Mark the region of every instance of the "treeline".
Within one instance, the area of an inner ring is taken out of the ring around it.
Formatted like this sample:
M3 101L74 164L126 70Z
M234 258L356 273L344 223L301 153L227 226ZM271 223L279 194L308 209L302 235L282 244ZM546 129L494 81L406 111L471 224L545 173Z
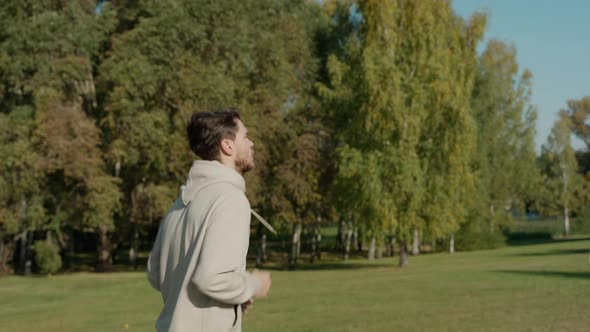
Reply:
M568 102L539 158L534 151L535 109L530 103L532 73L518 68L515 47L492 39L479 57L476 51L485 31L486 16L478 12L466 20L453 13L450 2L433 0L351 1L224 0L42 1L5 0L0 5L0 273L26 273L33 267L46 274L77 263L73 258L78 251L94 250L97 271L110 271L115 253L128 250L131 263L136 265L138 251L151 243L157 224L177 194L193 159L185 137L185 123L191 113L233 106L239 108L253 138L257 169L246 177L252 206L268 219L290 243L289 262L297 265L304 232L310 240L311 259L319 258L322 248L320 228L327 223L338 225L339 250L348 258L354 240L367 242L369 259L384 251L400 253L400 265L406 265L408 252L418 253L420 241L453 247L455 241L480 238L482 247L498 238L516 212L536 211L546 215L562 214L567 229L568 218L581 212L588 200L588 154L574 152L569 141L571 130L590 146L590 135L584 121L590 111L590 97ZM253 239L258 247L258 263L264 263L266 232L253 222Z

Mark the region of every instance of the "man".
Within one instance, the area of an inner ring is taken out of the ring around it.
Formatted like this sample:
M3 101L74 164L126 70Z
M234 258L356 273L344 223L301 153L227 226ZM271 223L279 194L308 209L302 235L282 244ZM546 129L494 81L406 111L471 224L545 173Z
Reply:
M250 229L250 206L245 194L245 182L242 175L254 167L252 144L237 110L195 113L188 123L187 132L191 148L202 160L195 161L177 199L161 223L156 240L148 261L148 278L152 286L162 294L164 306L156 322L157 331L183 332L188 331L240 331L242 310L246 310L255 298L266 297L272 282L268 272L255 271L251 273L245 271Z

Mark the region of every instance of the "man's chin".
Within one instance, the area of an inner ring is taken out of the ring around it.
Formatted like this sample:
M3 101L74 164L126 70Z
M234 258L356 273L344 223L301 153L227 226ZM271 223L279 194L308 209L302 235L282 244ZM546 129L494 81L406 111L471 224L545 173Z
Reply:
M250 162L242 160L236 160L235 164L236 168L236 170L242 174L244 174L254 169L255 165L256 164L252 161Z

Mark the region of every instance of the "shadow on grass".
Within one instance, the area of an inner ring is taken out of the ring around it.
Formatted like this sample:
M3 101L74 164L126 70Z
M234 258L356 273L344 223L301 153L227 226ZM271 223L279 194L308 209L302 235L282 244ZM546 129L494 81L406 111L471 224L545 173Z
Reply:
M291 270L298 271L316 271L339 270L347 270L362 269L373 268L394 267L398 265L394 264L375 264L355 263L351 263L341 262L343 263L333 262L323 263L319 263L313 264L305 263L307 264L298 264L295 268L291 269L287 265L265 266L260 268L266 270L283 271L287 271Z
M586 236L582 237L568 238L569 239L562 238L554 239L550 234L546 233L512 233L508 235L507 244L510 246L519 246L539 244L543 244L563 242L573 242L590 240L590 237Z
M526 253L519 253L511 254L511 256L522 256L526 257L543 256L555 256L559 255L582 254L588 254L590 251L590 246L589 248L575 249L558 249L550 250L542 252Z
M583 279L590 280L590 272L576 272L554 271L540 271L518 270L500 270L495 272L511 274L523 275L527 276L550 277L564 278L575 279Z

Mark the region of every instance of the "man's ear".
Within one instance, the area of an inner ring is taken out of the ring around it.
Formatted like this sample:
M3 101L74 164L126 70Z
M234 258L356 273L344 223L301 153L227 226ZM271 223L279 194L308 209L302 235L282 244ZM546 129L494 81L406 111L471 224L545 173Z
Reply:
M228 156L232 156L233 155L235 150L234 143L232 140L228 139L222 139L221 144L221 152L226 155Z

